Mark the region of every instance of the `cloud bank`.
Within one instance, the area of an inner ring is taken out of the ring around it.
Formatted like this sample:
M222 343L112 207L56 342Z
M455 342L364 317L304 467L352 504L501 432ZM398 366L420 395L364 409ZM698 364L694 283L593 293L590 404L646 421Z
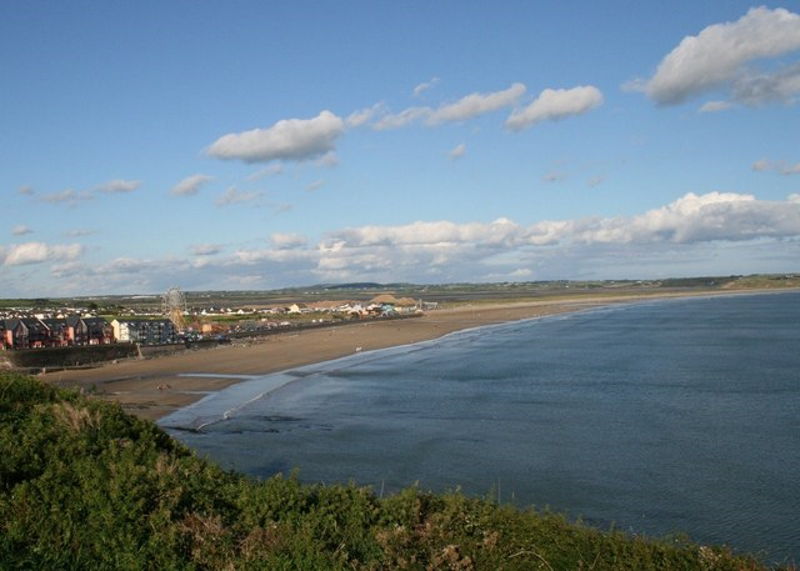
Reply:
M712 192L705 194L687 194L670 203L635 215L540 221L525 225L503 217L490 222L419 221L393 226L368 225L330 231L315 242L300 234L273 233L264 247L241 247L226 255L217 244L197 244L191 248L192 257L161 259L120 258L90 266L78 260L84 249L77 244L55 245L33 242L0 249L0 259L5 267L50 263L53 287L74 287L74 276L100 278L105 287L157 291L180 281L186 288L276 287L323 281L410 281L414 282L493 281L574 277L618 278L618 271L628 271L628 277L647 277L647 268L662 272L664 267L684 267L684 274L715 269L721 273L735 273L746 254L748 271L756 261L765 269L796 265L800 255L800 196L793 194L783 201L760 201L750 194ZM714 265L721 251L730 253L727 265Z
M642 256L666 251L671 261L680 250L689 254L714 243L756 243L760 240L800 240L800 202L792 197L782 202L760 201L747 194L711 192L703 195L690 193L671 203L631 217L602 217L570 220L542 221L525 226L504 217L488 223L477 222L460 224L449 221L420 221L398 226L364 226L331 232L315 245L305 245L305 237L294 239L273 237L271 248L237 251L235 263L283 271L290 270L311 280L406 279L411 281L464 278L480 281L499 275L523 275L545 262L550 263L569 255L577 266L590 266L598 252L623 257L634 252Z
M64 245L60 244L51 245L41 242L26 242L28 243L16 244L0 250L0 258L3 266L16 266L36 264L47 262L62 261L70 261L75 260L80 257L83 252L83 246L76 244L68 244Z
M273 233L270 237L270 241L276 249L294 249L306 246L308 241L305 235L294 233Z
M450 222L416 222L405 226L385 227L366 226L333 233L325 242L328 249L356 248L380 245L404 246L415 245L429 246L467 244L479 246L569 245L603 243L628 244L648 244L660 242L683 244L715 240L737 241L765 237L800 237L800 210L795 203L759 201L746 194L712 192L704 195L689 194L667 205L633 217L592 218L562 221L544 221L525 227L503 218L489 224L475 223L461 225Z
M191 246L191 252L196 256L209 256L217 254L222 251L222 246L215 244L198 244Z

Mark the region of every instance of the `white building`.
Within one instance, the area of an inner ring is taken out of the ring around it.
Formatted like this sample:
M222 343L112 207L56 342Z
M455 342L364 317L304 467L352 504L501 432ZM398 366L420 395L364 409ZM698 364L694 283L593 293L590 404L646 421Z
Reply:
M126 319L120 320L116 319L111 323L114 333L114 337L117 342L127 342L138 343L144 345L159 345L176 343L177 339L177 333L174 325L169 319L157 319L153 320L139 319Z

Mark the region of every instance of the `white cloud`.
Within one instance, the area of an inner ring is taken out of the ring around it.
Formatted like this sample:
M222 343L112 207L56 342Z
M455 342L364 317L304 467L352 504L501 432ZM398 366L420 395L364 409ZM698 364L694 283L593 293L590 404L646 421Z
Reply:
M463 142L451 150L448 155L451 160L455 160L463 157L466 153L466 146Z
M756 106L771 103L792 103L796 95L800 93L800 64L796 64L776 72L762 73L751 71L744 73L733 82L733 97L740 103L751 106Z
M267 204L267 206L272 212L276 214L280 214L291 211L294 207L294 205L289 203L280 203L272 202Z
M593 188L598 186L604 182L605 180L605 176L601 175L595 175L590 178L587 182L588 186Z
M419 222L401 226L385 227L371 226L347 229L329 234L319 245L317 266L313 271L320 279L331 280L374 279L381 281L396 279L413 281L431 279L450 281L483 279L490 268L494 274L493 259L510 255L513 259L517 252L526 248L524 228L508 219L498 219L491 223L477 223L457 224L449 221Z
M197 194L200 188L206 183L214 179L212 176L198 173L187 177L183 179L170 190L170 193L177 196L188 196Z
M264 129L255 129L239 133L233 133L222 136L208 148L208 154L219 159L237 159L248 163L267 162L274 160L303 160L315 158L333 150L337 139L345 130L345 121L329 111L323 110L317 117L309 119L288 119L279 121L272 126Z
M325 184L325 180L321 179L318 179L306 185L305 190L309 192L313 192L322 188Z
M226 284L233 289L250 289L262 286L269 279L263 274L253 274L251 275L234 275L226 276Z
M710 101L705 103L700 107L699 111L704 113L713 112L718 112L726 110L735 107L733 103L726 101Z
M39 199L44 202L55 204L66 204L70 206L74 206L82 202L93 199L93 197L90 192L82 191L78 192L73 189L64 189L66 190L41 195Z
M308 241L305 235L294 233L273 233L270 237L270 241L276 249L294 249L306 246Z
M368 226L346 229L331 233L321 246L322 249L335 250L344 247L358 247L382 245L404 246L411 245L433 245L465 243L483 243L487 245L509 244L519 242L524 233L520 226L505 218L500 218L488 224L482 223L457 224L449 221L426 222L420 221L400 226Z
M383 116L372 125L373 129L381 131L386 130L400 128L416 121L430 116L432 112L431 108L427 107L411 107L397 114L388 114Z
M26 195L30 195L28 196L35 194L35 191L33 187L29 185L23 185L18 188L18 192L21 194Z
M634 82L628 86L643 91L657 103L667 105L680 103L695 95L724 86L748 76L747 64L757 60L777 57L800 49L800 16L782 8L771 10L763 6L751 9L737 21L714 24L703 29L698 35L685 37L660 63L654 76L650 80Z
M217 254L223 250L221 246L217 244L197 244L190 247L191 252L196 256L209 256Z
M224 206L239 203L251 202L263 196L263 192L257 191L248 192L239 190L235 187L231 186L221 195L216 199L215 204L218 206Z
M775 172L784 175L791 175L800 174L800 162L793 164L782 161L771 161L767 159L761 159L752 164L752 170L760 172Z
M568 229L569 240L580 243L592 243L645 244L663 242L686 244L721 240L728 241L738 241L759 238L779 238L800 236L800 207L788 202L757 201L752 195L712 192L704 195L690 193L668 205L631 218L592 219L572 222Z
M338 155L333 151L329 151L331 152L326 153L320 157L314 160L314 165L321 168L333 168L339 164Z
M89 269L84 263L74 261L64 262L65 263L53 264L51 267L51 274L56 278L68 278L81 275L89 275L85 272Z
M77 293L86 294L86 279L91 280L106 291L131 292L163 291L177 283L188 289L208 289L212 287L221 287L221 280L226 277L222 266L205 257L190 258L183 257L179 258L152 259L118 258L105 263L95 263L89 264L70 262L52 265L51 274L61 282L59 289L63 291L70 288ZM73 287L76 281L80 282L78 288Z
M422 93L430 89L434 86L440 81L438 77L433 77L430 81L421 83L416 86L413 90L413 95L416 97L420 96Z
M317 260L318 256L315 251L302 248L270 248L272 249L252 250L239 250L234 253L234 257L226 266L227 268L234 269L239 265L251 266L257 264L266 264L273 266L304 268L307 273L310 271L309 264L315 264Z
M94 275L103 276L107 276L116 278L129 276L140 276L145 277L152 274L176 272L180 273L192 267L193 262L171 259L154 260L148 259L138 259L127 257L117 258L106 264L99 265L94 268Z
M568 177L564 172L553 171L544 175L542 178L542 182L553 183L563 181Z
M533 271L528 268L518 268L509 273L507 277L514 279L525 279L533 277Z
M4 255L3 265L8 266L12 266L27 265L55 261L69 261L77 259L83 252L83 246L76 244L62 245L58 244L54 245L50 245L40 242L30 242L26 243L12 245L7 247Z
M772 169L772 163L766 159L761 159L753 163L752 168L755 171L762 172L767 171Z
M139 188L142 184L140 180L133 180L115 179L99 185L96 189L97 191L110 194L117 193L126 193L131 192Z
M66 287L73 283L75 277L82 277L79 292L85 293L85 280L90 278L109 291L162 291L178 282L186 288L198 285L197 289L204 289L203 273L219 274L222 268L209 263L207 258L169 258L157 260L125 257L114 259L105 263L84 264L70 261L65 263L53 265L51 271L54 277L64 280Z
M463 121L491 112L508 107L513 106L526 91L525 85L521 83L515 83L507 89L491 93L474 93L466 96L454 103L441 106L430 114L426 120L431 124L453 121Z
M689 252L712 243L732 243L768 239L800 238L800 202L789 200L785 202L758 201L751 195L713 192L703 195L689 194L667 205L636 216L537 222L525 227L504 218L490 223L417 222L400 226L367 226L331 232L317 247L318 259L315 273L322 277L342 279L382 276L415 280L436 269L441 278L496 275L498 268L507 267L509 272L519 268L521 261L539 260L550 256L561 257L568 253L575 259L585 255L584 264L600 251L613 252L620 257L634 251L660 252L670 248L667 258L674 259L676 248Z
M65 232L65 235L69 237L82 237L91 235L95 233L95 231L87 229L74 229L69 231Z
M358 110L350 114L345 120L347 126L352 128L359 127L367 123L374 117L382 112L383 112L384 107L382 103L378 103L370 107Z
M266 167L255 172L247 176L246 179L248 181L256 181L266 177L275 176L282 174L284 170L283 164L279 163L272 163Z
M442 105L435 109L431 107L410 107L396 114L385 114L372 124L374 130L383 130L401 128L418 121L424 121L426 125L433 126L447 122L464 121L504 108L513 106L526 91L525 85L521 83L514 83L507 89L495 92L485 93L475 93L465 96L453 103Z
M593 86L581 86L569 89L544 89L536 99L525 108L513 112L506 121L505 126L514 131L523 129L545 120L556 121L570 116L582 114L601 105L604 99L600 90Z
M26 225L17 225L12 228L12 235L19 236L28 234L33 233L32 229Z
M715 272L721 274L757 271L794 271L800 255L800 192L782 201L764 201L747 194L713 192L701 195L689 193L668 204L635 215L559 220L543 220L522 224L502 217L491 222L420 221L394 226L364 226L335 230L313 241L300 234L272 233L265 248L241 248L226 255L218 244L196 244L192 249L194 256L159 259L118 258L105 263L79 263L80 245L51 246L39 243L15 246L0 253L7 267L53 261L51 286L66 291L80 275L112 291L160 291L178 282L185 288L218 289L245 282L262 288L314 283L320 281L469 281L543 279L594 277L646 277L674 271L682 275Z

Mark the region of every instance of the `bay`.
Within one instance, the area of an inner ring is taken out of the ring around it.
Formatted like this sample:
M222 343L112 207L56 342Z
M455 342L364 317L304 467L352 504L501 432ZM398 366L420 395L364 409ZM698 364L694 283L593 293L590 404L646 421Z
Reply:
M599 526L658 536L685 531L695 541L729 545L773 561L800 560L800 496L796 479L800 469L800 292L645 302L475 329L421 344L367 353L245 381L163 419L161 425L194 449L229 468L262 477L298 468L301 481L325 483L355 481L387 494L412 484L437 491L455 489L522 506L548 507Z

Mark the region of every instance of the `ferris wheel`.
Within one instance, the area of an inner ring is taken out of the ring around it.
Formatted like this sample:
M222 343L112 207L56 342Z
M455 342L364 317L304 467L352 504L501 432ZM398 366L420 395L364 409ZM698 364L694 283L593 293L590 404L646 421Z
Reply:
M184 316L186 312L186 301L185 296L179 287L172 287L166 291L162 298L162 311L173 323L179 332L186 330L186 324Z

